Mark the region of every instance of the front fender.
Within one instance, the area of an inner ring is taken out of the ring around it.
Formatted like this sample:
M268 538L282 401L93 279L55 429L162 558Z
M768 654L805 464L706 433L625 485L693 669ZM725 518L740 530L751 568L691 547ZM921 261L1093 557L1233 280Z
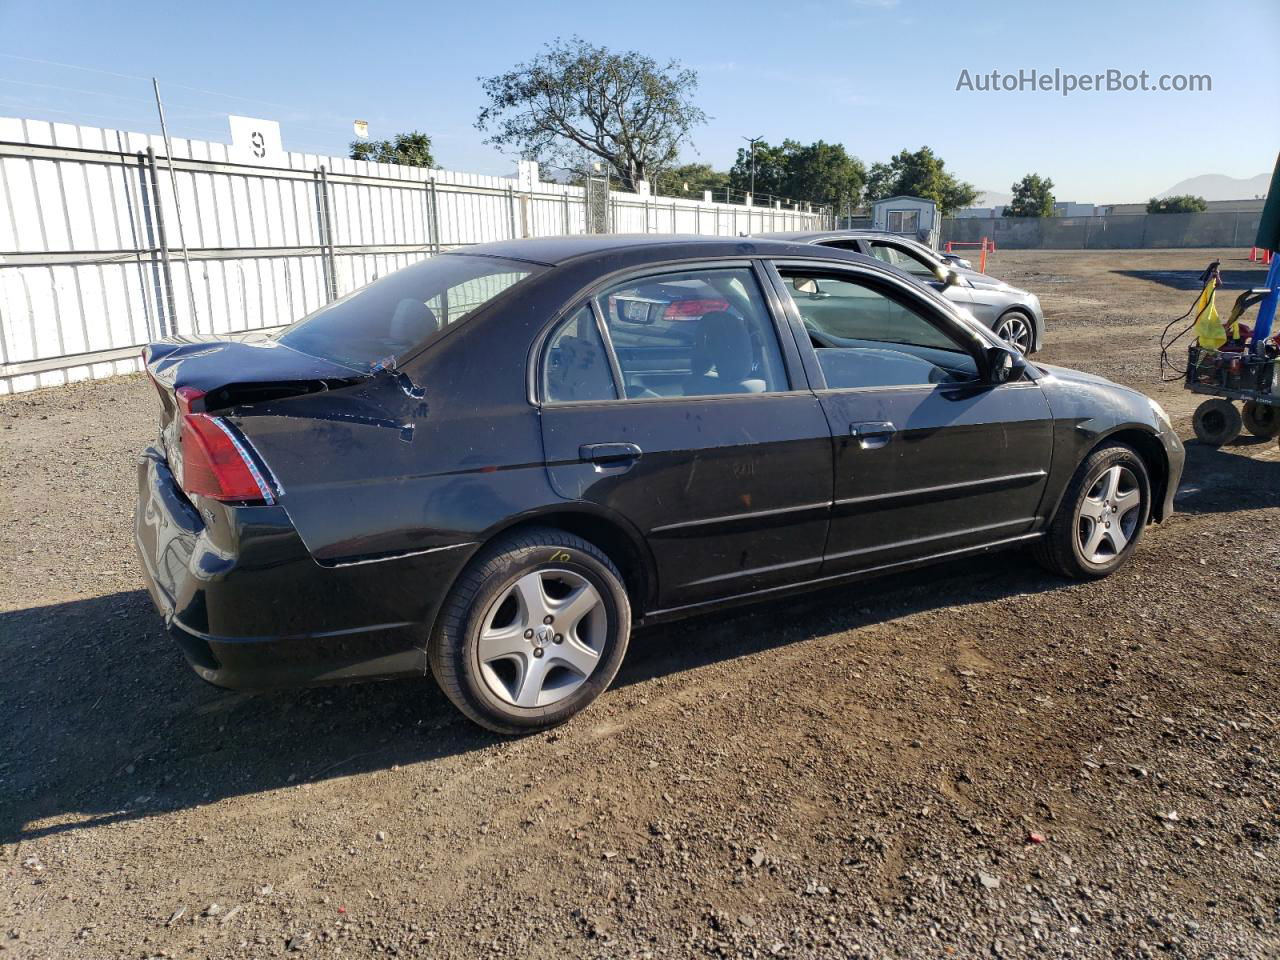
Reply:
M1152 518L1158 522L1173 514L1173 499L1183 469L1184 455L1182 444L1172 428L1146 396L1098 377L1063 368L1039 365L1046 375L1038 380L1053 413L1055 425L1053 465L1044 500L1046 521L1054 515L1080 463L1102 444L1111 440L1123 442L1135 448L1147 463L1152 483Z

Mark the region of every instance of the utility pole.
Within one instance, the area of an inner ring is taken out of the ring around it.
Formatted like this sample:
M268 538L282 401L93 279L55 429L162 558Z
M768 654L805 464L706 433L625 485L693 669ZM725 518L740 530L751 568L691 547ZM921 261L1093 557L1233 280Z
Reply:
M189 255L185 239L180 197L173 165L173 155L157 79L153 77L153 87L162 135L165 145L166 159L171 187L174 197L175 210L187 284L193 332L199 333L199 322L196 307ZM177 332L176 325L173 332ZM171 317L171 322L176 323Z
M756 143L764 140L761 135L756 137L741 137L750 144L750 161L751 165L750 188L750 192L754 203L755 193L755 161L754 156Z

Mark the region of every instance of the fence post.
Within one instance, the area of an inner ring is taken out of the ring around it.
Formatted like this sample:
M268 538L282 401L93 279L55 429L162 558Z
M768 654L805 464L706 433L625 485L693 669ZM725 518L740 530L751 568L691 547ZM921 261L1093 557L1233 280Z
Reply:
M330 200L326 167L322 165L318 168L322 210L321 223L322 229L321 236L322 260L327 266L327 293L329 302L338 299L335 255L334 257Z
M563 232L566 236L570 234L570 207L567 193L562 193L562 214Z
M151 184L151 207L156 227L156 233L160 251L165 290L165 301L167 306L169 333L173 334L177 332L175 312L175 303L169 251L165 226L158 188L157 168L154 148L148 145L147 152L148 166ZM162 318L160 326L162 334L165 334L165 324Z
M441 249L441 245L438 210L438 195L435 177L431 177L428 181L428 186L431 235L430 237L433 253L438 254Z

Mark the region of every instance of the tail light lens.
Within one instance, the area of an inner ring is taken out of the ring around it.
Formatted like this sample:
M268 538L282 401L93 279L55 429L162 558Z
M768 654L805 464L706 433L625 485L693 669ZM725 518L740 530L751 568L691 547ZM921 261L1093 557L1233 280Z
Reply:
M181 435L182 463L182 487L187 494L204 496L221 501L229 501L273 504L274 500L269 482L254 463L244 445L219 418L202 413L185 413L182 420Z
M674 301L667 306L664 315L665 319L692 319L700 317L708 313L729 310L729 304L727 300L715 299L692 299L680 301Z

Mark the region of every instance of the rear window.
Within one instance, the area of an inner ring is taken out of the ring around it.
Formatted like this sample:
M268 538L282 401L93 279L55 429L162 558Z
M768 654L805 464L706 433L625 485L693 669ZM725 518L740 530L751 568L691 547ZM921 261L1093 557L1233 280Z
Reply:
M295 350L367 372L382 367L393 367L439 330L462 321L512 286L545 269L525 262L486 257L449 254L437 256L395 272L330 303L293 324L277 335L275 339Z

